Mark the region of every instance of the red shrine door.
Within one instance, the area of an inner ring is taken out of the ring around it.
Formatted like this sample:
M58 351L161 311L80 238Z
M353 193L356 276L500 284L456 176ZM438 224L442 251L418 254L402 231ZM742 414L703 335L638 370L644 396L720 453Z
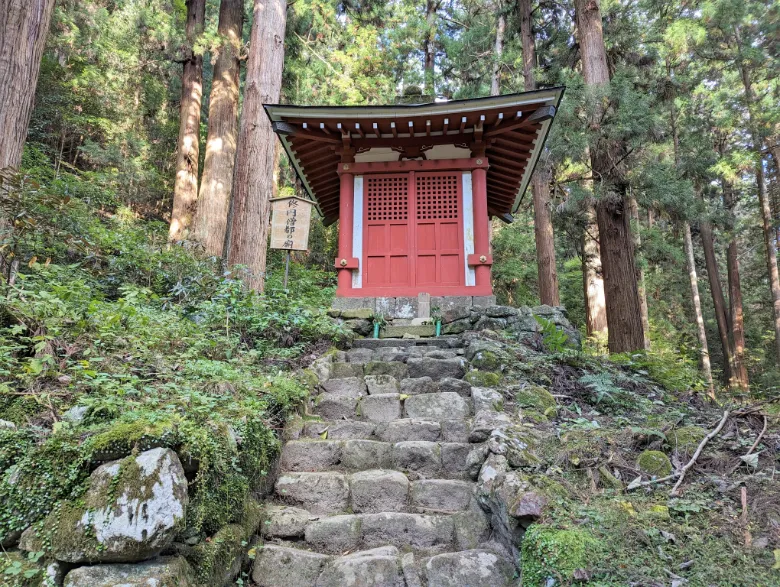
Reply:
M388 295L414 295L425 291L443 293L440 288L464 286L464 261L462 205L462 171L446 172L418 172L364 176L364 202L363 225L364 234L363 283L364 290L381 289Z

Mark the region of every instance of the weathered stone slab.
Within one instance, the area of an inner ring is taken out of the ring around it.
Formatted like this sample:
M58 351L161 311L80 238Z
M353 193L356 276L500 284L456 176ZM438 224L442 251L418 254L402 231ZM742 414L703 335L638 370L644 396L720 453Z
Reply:
M433 380L438 381L447 377L461 378L465 375L466 369L466 363L463 358L441 359L436 359L424 357L423 359L411 358L407 361L408 372L409 376L414 378L430 376Z
M367 396L362 399L360 405L360 414L362 418L376 422L388 422L402 417L402 409L400 395L396 393L394 394L380 394Z
M258 550L257 557L253 568L252 579L258 587L312 587L319 576L323 567L332 558L326 555L308 551L268 544Z
M465 510L469 505L472 493L473 484L465 481L433 479L412 482L411 490L411 506L423 509L432 509L441 512L454 512Z
M315 398L315 409L317 414L328 420L337 420L354 418L359 398L326 393L322 393Z
M396 512L401 511L406 507L409 490L409 481L403 473L397 471L381 470L370 470L352 474L350 478L351 506L355 513L378 513L386 511Z
M369 547L386 545L390 544L398 547L425 548L452 544L454 537L454 526L452 520L445 516L398 513L381 513L377 514L367 514L362 517L362 536L364 545Z
M373 359L373 352L371 349L363 348L352 348L347 351L346 357L348 362L362 365L369 362Z
M441 443L442 470L446 473L452 475L457 475L466 473L468 469L467 462L468 455L472 448L472 445L465 443Z
M503 396L495 389L474 387L472 390L472 397L474 413L477 413L483 410L492 411L501 411L503 404Z
M408 356L408 352L403 348L393 346L395 347L384 347L376 349L374 357L377 362L404 362Z
M381 468L388 468L391 464L391 445L386 442L367 440L351 440L345 441L342 454L342 464L346 469L353 470L363 470Z
M325 392L332 395L356 398L365 394L366 390L366 386L362 379L358 377L350 377L336 378L332 376L329 380L323 383L322 387ZM347 365L349 363L342 363Z
M357 552L336 559L327 564L317 582L315 587L396 587L404 581L399 577L398 560L398 549L386 546L376 549Z
M473 551L447 553L435 556L429 559L426 564L426 572L428 580L428 587L461 587L467 585L471 587L501 587L510 585L514 571L513 566L494 553L488 551L472 550Z
M337 297L333 300L331 308L341 310L365 309L374 310L374 298L370 297L365 298L359 297Z
M83 566L70 571L65 578L64 587L142 587L159 586L194 587L196 583L192 569L184 559L179 557L163 557L151 561L134 564L107 564L91 566Z
M438 349L432 350L425 353L424 357L441 360L444 359L453 359L458 357L457 352L453 350Z
M304 424L303 436L311 438L322 438L322 434L326 433L326 439L333 440L360 439L368 439L373 435L376 427L376 423L353 420L342 420L338 421L309 421Z
M382 427L377 429L377 436L382 440L386 442L394 443L406 441L434 441L439 440L441 433L441 426L438 422L430 420L412 419L400 419L390 422Z
M399 381L409 376L407 365L401 362L393 361L384 362L380 361L373 361L365 364L364 369L365 375L389 375L394 377Z
M330 369L330 377L336 379L355 377L363 377L363 366L361 363L339 362L332 362Z
M422 377L420 378L408 378L401 381L400 393L407 395L416 395L432 393L437 393L439 390L438 385L429 377Z
M261 534L266 537L273 538L289 538L300 537L304 535L304 531L312 516L307 510L290 506L282 506L272 505L266 508L265 519L261 527Z
M486 441L490 436L492 431L498 429L503 429L511 424L511 420L509 416L504 413L483 410L477 413L472 422L469 441L473 443Z
M305 528L305 542L313 548L325 553L338 554L356 549L360 539L361 520L360 516L350 514L329 517L312 522Z
M397 380L395 377L388 375L369 375L365 377L365 382L369 394L373 395L399 393L399 385Z
M444 420L440 422L442 430L442 437L444 441L449 442L465 443L469 442L470 426L470 421L462 419L458 419L456 420Z
M401 470L412 471L423 475L430 476L438 474L441 469L441 451L438 443L421 441L407 441L398 443L393 446L393 463L394 467Z
M280 476L276 484L276 493L280 498L289 503L300 506L309 511L316 514L329 514L344 511L348 505L349 490L346 477L342 474L330 472L316 472L314 473L286 473Z
M470 412L469 404L463 397L455 393L449 392L444 393L427 394L412 396L406 399L404 403L404 409L407 417L434 420L442 420L463 419L468 417Z
M282 449L280 460L281 469L285 471L301 472L326 470L339 464L341 460L342 450L342 445L339 441L323 440L299 440L287 442Z

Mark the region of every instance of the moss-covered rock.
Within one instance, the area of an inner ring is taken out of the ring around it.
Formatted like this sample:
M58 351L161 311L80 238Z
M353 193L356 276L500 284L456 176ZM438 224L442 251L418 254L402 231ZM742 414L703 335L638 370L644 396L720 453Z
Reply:
M222 528L207 541L201 542L188 551L185 556L195 570L196 576L200 584L218 587L230 584L238 575L246 558L246 554L252 538L259 528L263 515L263 508L260 503L250 498L245 505L243 514L239 523L226 525Z
M666 435L669 443L672 448L680 453L687 454L692 454L704 438L708 432L697 426L690 425L677 428Z
M499 374L492 372L476 370L472 370L465 375L464 379L474 387L497 387L502 379Z
M518 407L525 408L532 408L543 414L547 415L549 409L554 413L557 409L557 402L550 392L538 385L526 385L515 392L515 399Z
M52 556L58 560L73 563L118 562L136 562L156 556L171 544L176 534L184 525L186 507L188 502L187 483L182 466L174 452L168 449L158 448L122 460L108 463L95 470L90 477L89 486L83 498L59 503L43 524Z
M639 469L651 476L658 477L663 477L669 475L672 471L672 465L667 455L660 451L652 450L646 450L640 454L637 463Z
M573 528L561 529L542 524L535 524L530 526L523 538L521 560L523 580L523 585L529 587L540 587L547 584L549 578L557 579L556 584L569 584L588 575L587 570L597 563L601 544L588 530Z

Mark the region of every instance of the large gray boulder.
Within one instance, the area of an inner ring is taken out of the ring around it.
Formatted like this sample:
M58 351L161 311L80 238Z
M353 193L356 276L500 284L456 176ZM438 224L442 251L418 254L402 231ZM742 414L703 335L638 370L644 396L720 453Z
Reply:
M409 359L407 362L409 377L415 378L428 377L435 381L450 377L461 379L465 375L466 369L466 365L465 360L461 358L443 359L426 358L417 359Z
M447 553L435 556L429 559L425 566L429 587L497 587L507 586L511 584L514 570L510 564L494 553L483 550Z
M84 566L70 571L65 578L64 587L196 587L191 568L183 558L172 557L170 558L161 558L137 564L110 564L91 566Z
M104 464L92 473L86 493L79 501L65 502L55 509L45 521L45 527L54 529L51 536L51 553L55 559L69 563L136 562L154 557L171 545L176 534L183 526L188 499L186 475L175 452L165 448L156 448L137 455Z

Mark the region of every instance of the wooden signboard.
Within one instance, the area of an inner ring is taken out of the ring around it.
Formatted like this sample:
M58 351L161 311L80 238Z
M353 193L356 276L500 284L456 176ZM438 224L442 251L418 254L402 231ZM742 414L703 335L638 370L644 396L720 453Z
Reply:
M298 250L307 250L311 215L312 202L298 197L287 197L271 200L272 211L271 244L271 249Z

